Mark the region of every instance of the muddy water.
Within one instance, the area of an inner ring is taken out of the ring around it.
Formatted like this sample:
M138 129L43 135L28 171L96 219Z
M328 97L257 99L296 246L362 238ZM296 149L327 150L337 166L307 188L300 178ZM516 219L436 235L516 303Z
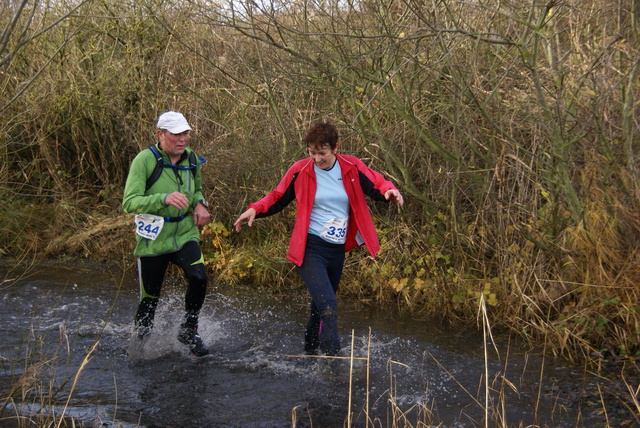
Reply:
M421 320L340 301L340 328L345 357L353 354L356 359L330 360L302 356L302 335L307 315L307 296L303 288L284 297L249 288L212 287L201 316L200 334L213 352L205 358L192 357L175 337L181 317L184 286L180 279L167 280L154 331L142 348L132 345L132 318L138 297L135 272L123 272L114 267L78 264L74 266L42 266L30 268L24 276L0 266L0 357L0 398L19 385L0 418L17 413L63 412L88 426L155 427L267 427L418 426L418 421L445 427L483 427L484 405L488 401L492 427L497 419L512 427L519 424L560 427L602 426L601 418L580 413L582 409L566 392L579 389L585 380L576 370L554 363L497 340L498 354L476 330L447 329L435 321ZM392 425L393 414L405 416L407 423ZM491 385L491 394L485 396L485 378ZM8 419L0 419L1 426L13 426Z

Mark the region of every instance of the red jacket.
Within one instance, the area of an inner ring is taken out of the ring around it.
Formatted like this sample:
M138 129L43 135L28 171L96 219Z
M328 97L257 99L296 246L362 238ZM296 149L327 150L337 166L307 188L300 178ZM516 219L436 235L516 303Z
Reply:
M310 215L315 197L316 177L311 157L296 162L291 166L275 189L258 201L248 206L256 210L256 218L265 217L278 213L283 209L293 200L297 199L296 218L286 258L299 267L303 262L308 231L310 223ZM355 234L359 232L370 254L375 258L380 248L378 237L370 212L365 199L365 194L375 200L386 201L384 195L387 191L396 187L379 173L369 168L359 159L350 155L336 154L337 159L340 165L344 187L349 200L350 207L348 228L345 246L345 251L349 251L358 245Z

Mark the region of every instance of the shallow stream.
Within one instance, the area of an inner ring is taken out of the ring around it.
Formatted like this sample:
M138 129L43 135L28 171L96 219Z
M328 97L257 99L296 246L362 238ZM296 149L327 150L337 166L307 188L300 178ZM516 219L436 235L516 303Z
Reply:
M345 359L332 360L302 356L302 336L307 317L307 295L303 288L288 295L275 295L258 288L211 287L201 317L200 333L212 354L198 359L176 340L177 328L182 316L184 285L178 277L166 281L153 333L140 351L130 346L138 289L135 272L124 272L110 266L78 264L74 266L37 266L22 273L0 266L0 358L0 397L13 390L13 401L5 403L0 426L12 426L6 416L42 412L63 413L91 427L366 427L416 426L469 427L483 426L486 404L491 427L503 422L505 426L603 426L603 417L578 398L580 388L590 381L580 370L524 351L500 338L493 344L474 328L467 331L448 328L433 320L420 320L339 300L341 338ZM486 378L491 392L485 395Z

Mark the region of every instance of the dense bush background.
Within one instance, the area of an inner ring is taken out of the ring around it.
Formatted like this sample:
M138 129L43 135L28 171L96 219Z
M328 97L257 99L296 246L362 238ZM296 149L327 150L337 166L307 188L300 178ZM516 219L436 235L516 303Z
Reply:
M207 195L213 203L214 222L204 230L209 263L221 282L251 281L274 286L297 281L284 257L292 212L259 222L252 231L238 235L227 233L234 218L251 202L273 188L291 162L306 154L300 140L310 122L328 119L340 127L342 151L355 154L396 182L408 202L403 209L383 204L372 206L384 245L380 257L373 261L362 251L350 253L343 283L343 294L455 320L474 323L479 303L487 303L493 323L567 356L627 357L638 353L639 222L638 153L639 32L640 4L635 0L552 0L545 2L383 0L251 1L76 0L59 2L9 1L0 6L0 157L0 255L13 258L62 254L120 259L130 257L132 234L119 205L129 162L139 150L153 143L155 118L168 109L183 111L195 129L192 146L209 161L205 167Z

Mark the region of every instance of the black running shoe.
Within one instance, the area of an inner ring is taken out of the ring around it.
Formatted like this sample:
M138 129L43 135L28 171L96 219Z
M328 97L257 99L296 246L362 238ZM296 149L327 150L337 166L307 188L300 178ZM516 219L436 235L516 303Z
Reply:
M192 354L196 356L204 356L209 354L209 350L204 344L201 338L197 332L197 328L185 326L184 325L180 327L180 332L178 336L178 340L182 343L188 346Z

